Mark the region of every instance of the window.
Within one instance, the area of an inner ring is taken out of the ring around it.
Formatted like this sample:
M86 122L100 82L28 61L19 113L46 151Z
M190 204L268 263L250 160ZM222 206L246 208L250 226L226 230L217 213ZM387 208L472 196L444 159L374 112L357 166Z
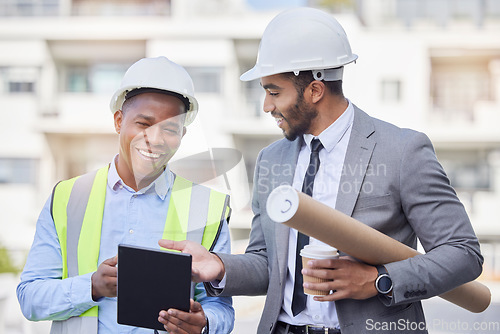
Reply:
M0 184L36 184L37 159L22 158L0 158Z
M0 3L0 16L55 16L59 15L59 0L2 0Z
M217 94L222 92L222 81L223 67L184 67L190 75L193 80L196 93L217 93Z
M244 82L244 91L247 102L251 107L251 110L253 110L253 116L257 117L261 117L266 114L263 111L263 100L265 96L265 92L261 85L259 80L252 80L250 81Z
M489 17L493 17L498 16L500 8L498 0L442 0L438 1L434 0L397 0L396 5L398 16L405 22L408 27L417 21L423 21L434 22L442 26L446 26L448 22L461 21L475 22L477 26L481 26L484 20L484 16Z
M487 152L483 151L437 151L437 155L445 170L450 180L452 186L458 191L465 191L472 192L481 190L482 191L486 191L491 189L491 168L488 162L488 158Z
M99 0L73 0L72 14L78 16L92 15L93 16L143 16L166 15L170 15L171 0L109 0L105 1Z
M474 113L474 106L477 101L486 101L491 99L491 80L488 68L491 56L485 55L470 56L466 55L460 56L453 56L454 53L459 54L460 50L441 50L441 51L450 53L451 56L437 56L431 59L432 68L431 81L431 94L436 115L451 121L455 120L472 121Z
M9 92L13 93L34 92L34 83L32 82L9 82Z
M81 93L91 92L94 93L113 93L117 86L118 88L127 68L127 65L121 64L112 64L102 63L104 64L86 65L75 65L69 64L63 67L62 72L63 70L62 90L66 92Z
M66 70L66 77L64 91L69 92L90 92L90 84L88 78L88 69L84 66L69 66Z
M92 92L97 93L107 93L112 94L120 84L123 77L126 71L127 67L123 65L119 64L99 64L91 67L89 75L89 80L91 84L91 88Z
M4 80L0 80L0 91L4 93L35 93L35 84L38 78L38 69L31 67L6 67L4 68L0 68L0 76Z

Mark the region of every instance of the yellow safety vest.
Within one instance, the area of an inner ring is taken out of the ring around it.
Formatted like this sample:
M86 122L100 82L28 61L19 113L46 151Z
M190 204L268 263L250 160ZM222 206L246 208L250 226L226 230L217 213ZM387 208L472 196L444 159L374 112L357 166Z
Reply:
M53 190L51 212L55 225L61 248L62 257L63 279L97 271L101 234L101 230L107 183L108 165L96 171L58 183ZM224 220L229 221L231 210L229 206L229 196L206 187L194 183L176 175L173 184L163 235L163 239L179 240L190 240L200 243L208 250L212 250L218 238ZM97 333L97 326L98 306L88 310L79 316L62 321L53 321L51 333Z

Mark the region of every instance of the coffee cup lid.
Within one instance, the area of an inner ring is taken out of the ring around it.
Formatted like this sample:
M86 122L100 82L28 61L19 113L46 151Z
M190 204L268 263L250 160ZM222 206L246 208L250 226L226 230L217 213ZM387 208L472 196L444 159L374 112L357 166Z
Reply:
M338 256L338 250L335 248L330 246L314 245L307 245L300 251L300 255L303 256L311 258L323 259L327 259L332 258Z

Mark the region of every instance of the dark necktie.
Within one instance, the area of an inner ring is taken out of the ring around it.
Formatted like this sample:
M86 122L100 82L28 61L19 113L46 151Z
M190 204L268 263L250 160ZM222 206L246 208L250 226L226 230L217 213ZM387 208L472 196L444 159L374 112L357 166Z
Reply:
M305 235L298 231L297 239L296 258L294 288L292 302L292 310L293 316L295 316L305 309L307 297L303 292L303 278L301 273L302 267L302 262L300 254L300 250L309 243L309 236ZM311 196L313 191L314 181L315 176L319 168L320 163L319 156L319 152L323 147L319 139L316 138L311 141L311 152L309 165L307 169L303 184L302 191L303 192Z

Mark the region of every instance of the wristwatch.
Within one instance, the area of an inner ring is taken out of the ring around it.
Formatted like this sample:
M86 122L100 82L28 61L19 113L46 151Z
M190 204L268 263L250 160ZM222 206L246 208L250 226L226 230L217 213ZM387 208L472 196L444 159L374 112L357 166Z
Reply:
M208 334L209 332L209 325L208 318L206 318L206 324L202 329L200 334Z
M381 265L377 265L376 267L378 272L378 276L375 282L375 286L378 292L383 295L387 295L388 294L392 291L393 287L393 283L385 267Z

